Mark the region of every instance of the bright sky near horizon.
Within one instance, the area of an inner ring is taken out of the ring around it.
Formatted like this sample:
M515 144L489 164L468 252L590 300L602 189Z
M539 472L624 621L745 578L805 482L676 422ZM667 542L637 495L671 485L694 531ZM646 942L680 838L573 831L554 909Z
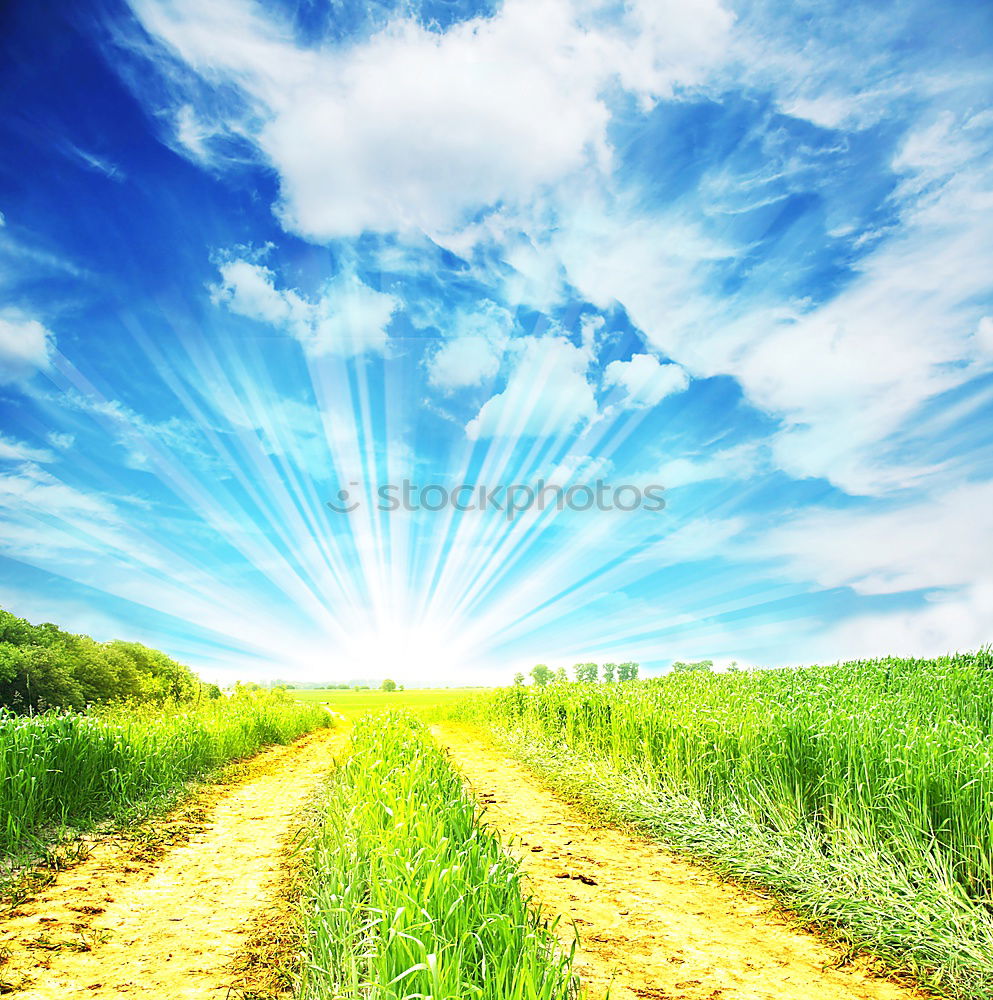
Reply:
M993 10L984 0L946 4L540 0L269 0L13 0L0 13L0 606L98 637L136 639L170 652L213 679L394 677L402 683L487 683L539 662L638 660L649 670L696 657L768 665L973 648L993 640ZM543 483L573 489L566 510L432 509L458 484L481 487L506 509L506 487ZM664 486L665 509L602 510L605 487L628 508L653 485ZM429 490L420 510L382 510L377 491L400 497L404 483Z

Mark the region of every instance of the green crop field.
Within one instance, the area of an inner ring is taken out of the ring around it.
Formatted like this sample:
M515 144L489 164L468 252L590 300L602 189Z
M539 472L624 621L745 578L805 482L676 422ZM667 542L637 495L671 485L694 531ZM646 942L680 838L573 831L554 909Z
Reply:
M479 689L444 688L440 689L416 689L388 692L378 690L304 689L293 689L288 692L289 696L300 702L320 704L352 720L366 713L379 713L399 709L404 709L418 714L440 712L464 700L467 696L478 693Z
M628 823L711 864L720 872L767 888L854 948L866 949L953 995L993 997L993 655L988 651L929 660L884 659L824 667L727 673L689 672L636 682L515 687L474 695L451 712L456 719L494 727L507 746L558 788L583 798L593 809Z
M304 733L333 722L322 710L264 694L245 695L234 698L204 701L197 705L180 703L110 707L91 715L49 712L28 717L0 713L0 855L13 859L100 822L131 819L148 811L156 803L180 791L185 784L233 760L245 758L270 745L289 742Z

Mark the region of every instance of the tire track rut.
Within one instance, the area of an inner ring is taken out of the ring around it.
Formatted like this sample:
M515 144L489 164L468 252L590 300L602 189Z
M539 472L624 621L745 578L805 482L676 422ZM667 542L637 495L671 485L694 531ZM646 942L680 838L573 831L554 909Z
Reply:
M567 921L574 921L581 935L576 967L584 987L583 1000L602 1000L610 988L610 1000L853 1000L908 1000L929 995L879 978L858 963L839 967L841 954L775 911L771 900L723 881L656 844L592 822L582 811L554 795L520 763L462 727L447 725L432 729L486 806L489 822L516 841L511 849L522 861L538 901L550 916L562 914L565 934L572 935Z
M210 998L226 996L232 984L231 964L247 944L252 925L276 893L286 839L294 830L295 817L345 741L344 732L320 729L290 745L267 750L247 763L248 777L204 792L204 826L186 842L147 864L137 864L111 842L98 842L90 856L58 876L54 882L0 923L0 948L9 954L0 972L9 984L23 978L26 986L14 994L21 1000L48 1000L88 997Z

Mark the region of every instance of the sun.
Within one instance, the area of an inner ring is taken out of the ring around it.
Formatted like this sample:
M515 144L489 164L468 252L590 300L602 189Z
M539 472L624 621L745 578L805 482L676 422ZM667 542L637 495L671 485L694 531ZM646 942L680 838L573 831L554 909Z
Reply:
M464 682L474 665L473 654L467 643L456 638L448 628L433 622L408 623L397 621L358 631L338 653L338 672L344 672L349 677L377 680L388 677L406 686L452 686Z

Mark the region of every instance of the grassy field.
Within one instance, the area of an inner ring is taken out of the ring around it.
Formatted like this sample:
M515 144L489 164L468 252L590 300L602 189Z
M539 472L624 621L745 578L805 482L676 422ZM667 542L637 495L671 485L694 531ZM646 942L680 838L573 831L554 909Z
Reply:
M290 697L305 704L321 704L353 721L367 712L376 714L401 709L420 715L427 713L442 712L463 701L472 694L478 694L480 689L445 688L441 689L414 689L390 692L375 690L295 689L288 692Z
M451 713L464 721L496 725L511 748L556 786L582 797L591 807L644 829L675 846L707 860L721 872L762 885L857 948L866 948L955 996L993 998L993 655L982 653L930 660L889 659L830 667L726 674L689 673L624 684L555 684L542 688L510 688L474 696Z
M304 903L307 956L300 995L306 1000L333 1000L344 997L407 1000L414 997L489 1000L568 1000L574 993L570 954L560 952L556 939L527 901L518 863L503 851L498 836L482 823L478 805L421 724L408 715L394 713L362 719L355 727L345 759L332 774L319 806L318 817L308 845L310 880Z
M0 855L14 860L74 831L84 830L103 820L125 820L147 809L151 801L179 790L185 782L202 776L228 762L254 754L267 745L289 742L305 732L331 724L331 718L320 707L259 695L162 706L140 705L104 709L93 715L48 713L29 717L0 714Z

